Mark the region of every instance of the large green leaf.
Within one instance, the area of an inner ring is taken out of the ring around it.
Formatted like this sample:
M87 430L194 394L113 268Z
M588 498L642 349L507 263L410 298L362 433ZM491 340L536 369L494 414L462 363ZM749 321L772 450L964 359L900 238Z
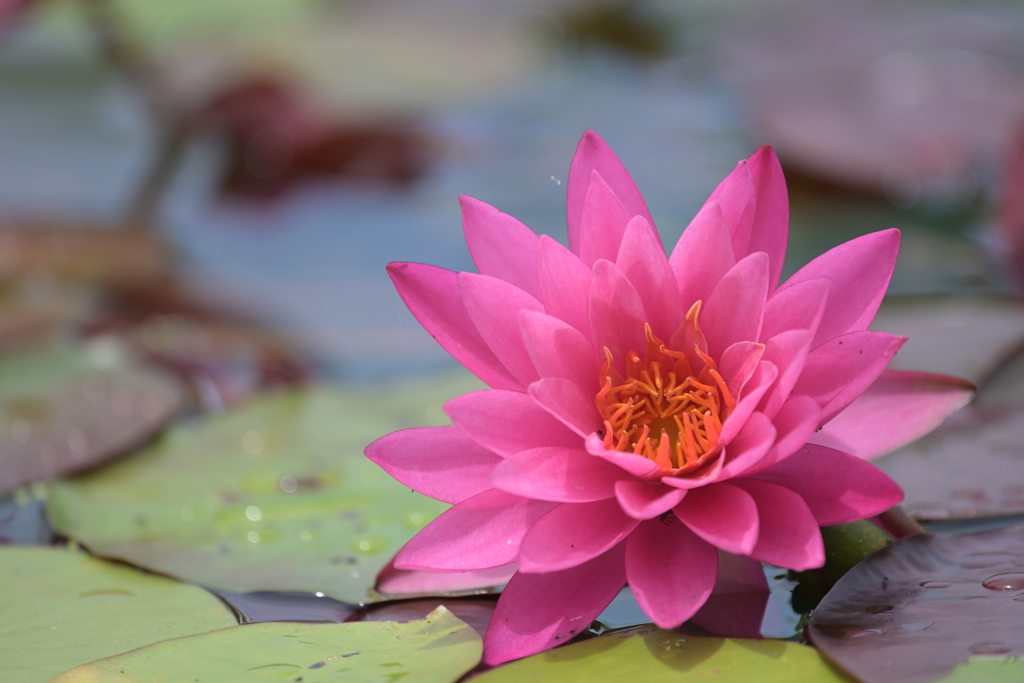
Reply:
M84 553L48 548L0 547L0 678L21 683L43 682L75 666L159 641L227 627L236 623L234 617L216 598L205 591L131 568L98 560Z
M78 667L55 679L53 683L191 683L195 681L220 683L247 682L263 679L284 679L314 683L339 680L350 681L447 683L455 681L479 662L482 650L481 640L475 631L442 606L421 620L402 623L380 622L327 624L266 623L238 626L200 635L173 639Z
M378 572L410 537L448 506L403 487L361 454L366 444L392 430L436 421L443 400L482 385L466 374L440 380L401 384L385 390L338 391L324 388L271 394L239 410L169 431L161 441L133 458L86 476L53 483L48 510L54 528L84 544L98 555L120 559L214 589L237 593L262 590L321 592L344 602L359 603L377 599L370 589Z
M785 641L708 638L691 636L647 626L595 638L510 663L490 671L475 679L479 683L495 683L539 680L551 683L592 683L596 681L642 681L646 683L710 680L728 682L789 683L793 681L810 681L824 683L849 680L833 669L813 648Z

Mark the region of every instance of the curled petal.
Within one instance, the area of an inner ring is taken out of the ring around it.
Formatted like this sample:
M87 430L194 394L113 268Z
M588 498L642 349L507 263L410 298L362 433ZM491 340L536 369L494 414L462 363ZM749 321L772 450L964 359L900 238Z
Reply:
M759 533L757 543L749 556L760 561L799 571L821 567L825 560L823 543L818 524L803 498L788 488L767 482L744 478L729 482L751 494L757 506L759 521Z
M470 273L460 273L459 278L464 304L474 324L495 355L516 379L525 385L540 378L525 347L519 325L520 313L526 311L544 312L544 305L523 290L507 282L489 276Z
M579 435L584 438L600 429L603 423L594 401L593 394L584 390L573 381L559 378L546 378L530 384L529 395L542 407Z
M725 483L719 483L692 490L674 509L676 516L694 533L712 545L732 553L748 555L752 552L757 542L759 533L759 520L757 507L752 496L741 488Z
M639 351L647 347L644 326L648 318L640 296L628 279L612 262L601 260L594 265L594 277L589 295L592 337L598 358L603 361L605 348L609 349L618 363L622 364L628 351Z
M534 365L542 378L559 378L568 379L596 394L599 387L597 382L599 366L589 339L569 324L551 315L524 310L520 315L520 326L526 348Z
M647 481L657 481L661 475L660 467L648 458L628 452L623 452L606 449L600 437L595 434L591 434L586 438L585 443L586 450L592 455L599 457L619 467L626 472L634 476Z
M676 330L684 316L677 283L658 234L642 216L636 216L628 223L615 263L634 286L650 316L649 322L656 336L665 340Z
M726 447L743 427L764 395L776 380L778 373L778 369L773 363L766 361L761 361L757 366L732 412L724 421L719 443Z
M733 344L725 349L719 362L719 370L726 385L734 395L741 394L746 385L764 354L765 345L756 342L742 341Z
M718 477L718 481L724 481L739 476L760 462L776 443L777 433L776 427L768 417L759 412L753 412L737 436L728 446L726 450L726 461Z
M466 434L483 447L505 457L524 450L547 446L572 448L579 446L580 437L541 407L526 393L521 392L490 390L474 392L457 397L445 404L444 411Z
M753 462L736 476L746 476L763 470L786 459L808 440L820 423L820 413L815 400L805 396L792 396L781 408L773 421L777 434L773 445L765 455Z
M765 306L764 320L761 332L761 340L765 341L783 332L796 329L810 330L816 333L824 314L831 285L831 278L822 277L815 279L807 280L778 290L770 296Z
M615 495L625 513L632 518L639 520L645 520L657 517L672 509L687 493L687 489L677 489L655 484L629 479L624 479L617 482L614 487Z
M587 502L609 498L615 495L615 483L624 477L625 472L614 465L581 450L558 448L538 448L521 452L509 457L493 470L492 480L494 486L510 493L536 499L563 502Z
M614 547L635 529L639 521L626 516L616 499L608 499L586 503L566 503L559 505L535 522L523 538L519 554L520 572L539 573L557 571L574 567L602 554Z
M769 261L766 254L759 252L742 259L722 279L715 288L702 310L700 322L712 357L719 358L727 347L739 341L755 341L759 338L767 294Z
M779 370L779 375L775 383L762 399L759 406L761 411L770 418L775 417L785 400L789 398L804 369L814 333L810 330L793 329L783 332L769 339L765 346L764 358L777 366Z
M465 195L460 197L465 238L471 255L480 273L506 281L524 290L536 298L540 298L541 294L537 270L537 251L538 235L520 221L477 199Z

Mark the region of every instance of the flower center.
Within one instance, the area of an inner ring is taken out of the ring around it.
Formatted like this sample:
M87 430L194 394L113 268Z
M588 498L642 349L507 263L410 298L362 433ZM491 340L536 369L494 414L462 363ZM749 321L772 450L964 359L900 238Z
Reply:
M603 439L606 448L644 456L658 464L664 474L684 474L698 469L715 454L723 422L734 407L735 401L713 360L695 342L692 354L666 348L665 344L654 336L649 324L645 326L647 344L645 359L636 350L625 354L625 377L613 365L613 354L605 347L606 360L599 374L601 386L595 401L604 421ZM698 338L697 316L699 301L687 316L687 322Z

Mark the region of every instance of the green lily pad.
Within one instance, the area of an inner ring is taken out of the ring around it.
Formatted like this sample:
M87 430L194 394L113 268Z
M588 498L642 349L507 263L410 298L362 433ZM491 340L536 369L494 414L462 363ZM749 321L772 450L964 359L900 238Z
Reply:
M165 425L182 408L184 391L174 378L162 372L133 363L123 348L111 339L100 338L82 347L55 348L6 356L0 363L0 496L30 482L85 470L125 454L145 441Z
M223 628L235 624L235 618L216 598L203 590L131 568L98 560L84 553L56 549L0 546L0 667L4 679L25 683L44 682L75 666L159 641Z
M836 682L850 680L838 672L811 647L779 640L726 639L691 636L647 626L598 637L513 662L489 671L474 679L479 683L495 683L539 680L551 683L590 683L594 681L643 681L649 683L710 680L728 682L788 683L792 681Z
M455 681L479 662L482 650L481 640L477 633L442 606L423 619L404 623L374 622L343 624L312 624L266 623L238 626L200 635L173 639L78 667L54 679L53 683L149 683L153 681L215 681L219 683L247 682L260 679L285 679L310 683L341 680L356 682L360 681L446 683Z
M225 592L278 591L319 592L346 603L363 603L380 599L371 588L377 573L407 540L448 506L409 490L361 454L366 444L395 429L440 422L443 401L482 385L467 373L435 380L406 383L379 390L298 390L268 395L236 411L172 429L160 441L133 458L85 476L53 483L47 510L54 528L97 553Z

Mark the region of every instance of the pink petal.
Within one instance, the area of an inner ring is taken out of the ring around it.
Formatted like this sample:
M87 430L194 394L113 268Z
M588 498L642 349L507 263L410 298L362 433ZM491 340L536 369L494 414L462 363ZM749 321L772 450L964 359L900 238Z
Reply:
M614 547L634 530L640 522L625 515L616 499L609 499L586 503L562 503L535 522L523 538L519 554L520 571L527 573L543 573L562 570L577 566L602 554Z
M683 319L685 312L680 301L678 285L667 258L660 237L650 224L641 216L636 216L628 223L615 263L633 285L640 296L645 310L649 312L651 325L655 335L662 339L668 339Z
M734 171L722 181L708 199L708 203L713 201L720 204L731 236L735 258L739 261L750 253L748 248L756 211L756 189L748 163L744 160L738 163Z
M401 483L432 498L448 503L455 504L491 488L491 473L502 460L499 456L481 447L456 426L443 426L398 431L382 437L365 448L365 455L379 465Z
M589 339L569 324L555 317L546 314L526 311L520 314L520 327L525 346L535 367L542 378L561 378L568 379L596 394L598 390L598 374L600 367Z
M591 454L617 466L629 474L648 481L657 481L660 477L660 468L651 460L645 457L628 452L623 452L606 449L600 437L592 433L585 441L586 450Z
M903 490L884 473L872 465L851 455L823 446L808 444L787 459L756 475L757 479L781 485L801 496L809 508L819 526L829 526L863 519L882 513L903 500Z
M587 502L610 498L615 495L615 483L625 475L620 468L581 450L558 448L538 448L521 452L507 458L493 471L492 480L494 486L507 492L529 498L560 502Z
M906 338L873 331L859 331L834 338L811 351L808 355L803 372L793 389L793 393L807 395L815 399L822 408L821 424L825 423L846 407L875 381L905 342Z
M578 257L556 241L546 235L542 235L539 240L537 252L538 274L545 310L549 314L563 320L577 329L589 339L591 332L589 312L589 292L593 276L591 268L587 267Z
M587 628L625 586L624 543L606 553L578 566L566 570L542 574L515 573L503 591L484 638L484 663L492 665L538 653L564 643Z
M711 593L718 570L718 554L715 549L700 539L676 520L668 517L665 521L652 519L640 524L627 540L625 563L627 580L638 603L657 626L667 629L675 628L691 617L705 602Z
M757 506L760 526L757 544L750 554L752 558L778 566L800 571L821 567L825 560L823 542L817 522L801 496L782 486L752 479L741 479L730 482L751 494Z
M669 262L679 286L682 307L686 311L697 300L706 301L717 284L736 263L732 240L719 202L709 200L698 213L683 233L672 252Z
M537 270L537 234L518 220L477 199L463 195L460 199L465 237L471 255L480 273L507 281L539 299L541 293Z
M831 284L831 278L823 277L802 282L777 291L769 298L765 306L764 320L760 338L763 342L783 332L794 329L806 329L816 332L824 313Z
M618 364L622 365L626 354L630 351L641 352L646 349L645 324L648 318L638 292L620 270L612 262L601 260L594 265L594 278L589 295L593 345L600 360L604 359L604 347L610 349Z
M908 371L885 371L862 394L811 437L811 442L831 447L866 460L885 454L913 441L934 429L952 413L968 402L975 392L975 386L963 379L941 375Z
M723 482L691 490L686 498L675 507L674 513L688 528L706 542L729 552L746 555L752 552L757 542L759 533L759 517L753 497L743 489Z
M701 487L716 481L720 478L725 459L723 450L716 455L701 468L693 473L680 476L664 476L660 478L661 483L673 487L687 490Z
M741 341L757 341L761 328L768 287L768 256L762 252L752 254L739 262L719 282L701 311L700 325L707 340L710 356L718 359L728 346Z
M524 311L544 312L543 304L518 287L496 278L470 273L460 273L459 278L463 299L467 312L483 338L495 355L516 379L526 385L540 378L524 345L519 325L519 314Z
M614 261L631 217L613 191L597 171L592 171L590 184L585 199L582 216L580 238L580 259L585 265L592 266L599 259Z
M760 405L761 411L770 418L774 418L785 400L790 396L795 385L800 378L804 368L814 334L811 330L794 329L780 333L767 341L764 356L765 360L772 362L779 368L779 375L775 383L762 399Z
M585 200L591 181L593 171L597 171L612 190L625 209L628 217L643 216L653 226L654 222L639 190L622 163L604 141L594 131L587 131L580 141L570 168L567 186L567 218L569 241L572 251L577 254L581 254L581 227L583 220Z
M535 522L554 507L555 503L526 499L495 489L490 489L467 500L446 511L423 529L404 546L395 557L394 564L397 569L435 571L473 571L501 566L516 561L524 535Z
M614 484L614 492L624 512L629 516L638 520L647 520L659 516L672 509L687 493L687 489L678 489L631 479L623 479Z
M529 388L529 393L536 403L545 409L565 425L584 438L602 428L603 422L595 404L594 394L583 390L574 381L558 378L546 378L533 383Z
M757 366L751 378L747 383L732 412L723 423L722 430L719 441L720 445L727 446L735 438L753 412L763 396L776 380L779 371L774 364L767 361L761 361Z
M487 384L498 389L525 389L525 385L515 379L495 355L478 331L465 308L459 286L457 273L433 266L411 263L390 263L388 272L407 307L431 336L457 360Z
M740 394L756 368L764 353L765 345L747 340L733 344L725 349L718 363L718 369L727 386L734 396Z
M808 396L796 395L785 402L773 420L774 427L777 431L775 442L769 451L738 476L746 476L763 470L789 457L805 444L820 423L820 413L815 401Z
M827 306L816 335L814 345L820 344L837 336L866 329L870 324L889 284L899 250L900 234L895 228L866 235L840 245L811 261L781 286L787 288L803 281L827 277L832 279Z
M719 482L739 476L762 460L775 443L777 436L777 430L768 417L759 412L754 412L750 416L737 436L728 444L726 462L718 477Z
M711 596L702 608L690 620L699 626L720 636L738 638L761 638L760 630L770 593L761 563L746 557L719 551L719 566L718 577Z
M501 456L506 457L521 451L544 446L579 447L580 437L574 433L540 406L526 393L494 390L468 393L453 399L443 406L445 413L477 443Z
M376 591L389 596L403 597L467 592L506 584L519 566L515 563L472 572L431 572L395 569L390 562L377 576Z
M779 281L784 263L788 238L789 216L789 203L787 187L780 163L771 147L766 146L761 148L746 161L756 190L755 210L750 238L745 252L737 252L739 256L757 252L766 252L770 260L769 276L770 289L774 290Z

